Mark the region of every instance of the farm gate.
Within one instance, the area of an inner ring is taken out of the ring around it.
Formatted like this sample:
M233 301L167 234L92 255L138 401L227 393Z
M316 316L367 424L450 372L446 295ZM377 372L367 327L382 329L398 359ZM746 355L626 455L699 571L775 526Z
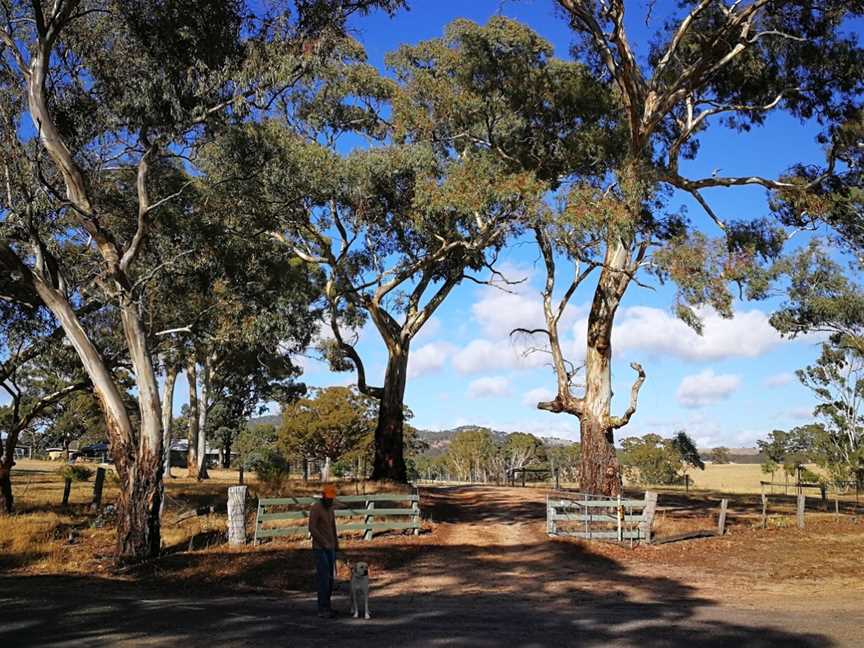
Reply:
M618 497L606 497L583 493L551 493L547 497L547 534L554 536L572 536L590 540L638 540L650 542L653 519L656 508L657 494L652 492L646 492L644 500Z
M338 496L335 501L337 523L337 533L362 532L364 539L371 540L375 532L393 530L412 530L416 536L420 529L420 502L418 493L377 493L357 496ZM314 497L288 497L284 498L259 498L255 529L255 544L262 539L275 537L308 536L307 521L310 507L319 499Z

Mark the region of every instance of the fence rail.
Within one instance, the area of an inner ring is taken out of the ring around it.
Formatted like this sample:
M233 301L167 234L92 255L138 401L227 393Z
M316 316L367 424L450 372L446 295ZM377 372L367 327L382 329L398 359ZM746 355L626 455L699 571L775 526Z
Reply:
M557 494L547 496L547 534L554 536L571 536L591 540L640 540L651 541L651 532L657 497L656 493L647 492L644 500L636 499L612 498L580 493L571 493L565 497Z
M335 518L349 518L343 523L337 523L336 528L338 533L363 531L365 540L371 540L375 532L395 530L413 530L415 535L419 534L420 526L420 499L417 493L378 493L366 495L337 497L333 506L362 503L362 506L353 506L334 509ZM254 543L266 538L299 536L308 537L308 529L305 524L273 525L274 522L297 521L305 520L309 515L309 508L319 499L312 497L289 497L287 498L259 498L256 519ZM389 503L390 507L375 507L378 502ZM362 518L362 522L349 520L352 518ZM375 518L385 518L385 521L375 521ZM294 510L284 510L292 506ZM398 503L407 503L401 507ZM394 517L398 519L390 521Z

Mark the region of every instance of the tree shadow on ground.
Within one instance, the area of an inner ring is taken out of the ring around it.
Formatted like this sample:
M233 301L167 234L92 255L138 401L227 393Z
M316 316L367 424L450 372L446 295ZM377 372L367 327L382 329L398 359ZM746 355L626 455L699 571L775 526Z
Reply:
M176 583L172 586L81 577L32 576L0 577L0 601L5 613L0 622L0 643L5 646L169 645L200 646L216 643L221 646L273 644L293 646L401 646L405 648L446 645L480 647L505 645L517 647L554 646L640 646L649 648L674 645L827 647L835 645L828 637L783 630L724 611L710 609L710 603L692 596L687 588L670 580L645 584L656 596L639 600L616 589L570 591L567 597L538 598L538 593L508 592L478 594L455 586L429 592L372 595L372 621L349 619L317 620L311 595L265 596L258 594L183 593ZM347 605L342 596L334 603L343 610Z
M274 543L255 550L232 551L226 547L200 552L170 554L136 571L132 581L81 576L0 576L0 646L152 645L221 646L272 644L291 646L399 646L403 648L450 646L533 648L539 646L638 646L645 648L681 645L826 647L836 645L828 636L795 630L808 627L800 618L718 605L676 577L631 574L620 562L595 552L582 543L549 540L542 532L543 497L519 499L501 490L471 488L424 494L427 512L454 534L442 543L443 535L386 538L381 542L346 542L345 553L350 559L370 562L373 581L372 621L350 619L322 620L315 617L312 552L304 545ZM343 587L334 604L343 611L348 607ZM497 524L497 536L484 535L490 523Z

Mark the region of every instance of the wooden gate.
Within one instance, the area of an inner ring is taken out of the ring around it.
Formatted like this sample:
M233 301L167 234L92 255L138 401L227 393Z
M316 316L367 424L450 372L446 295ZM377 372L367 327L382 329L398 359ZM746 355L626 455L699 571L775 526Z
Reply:
M581 493L554 493L547 496L547 534L554 536L572 536L590 540L637 540L651 542L651 527L656 508L657 494L652 492L646 492L644 500L618 497L614 498Z

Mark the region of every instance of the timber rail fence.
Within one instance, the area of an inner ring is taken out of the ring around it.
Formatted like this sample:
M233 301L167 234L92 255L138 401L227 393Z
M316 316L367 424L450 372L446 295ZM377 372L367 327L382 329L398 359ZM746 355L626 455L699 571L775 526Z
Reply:
M356 496L337 496L334 504L337 521L337 533L363 532L363 540L371 540L375 532L395 530L412 530L416 536L420 532L420 499L418 493L376 493ZM307 521L310 507L319 499L314 497L289 497L285 498L259 498L256 520L254 543L266 538L308 536Z
M613 498L581 493L550 493L547 497L547 534L554 536L572 536L590 540L631 540L651 541L651 529L656 509L657 494L649 491L645 495L645 500L619 497Z

